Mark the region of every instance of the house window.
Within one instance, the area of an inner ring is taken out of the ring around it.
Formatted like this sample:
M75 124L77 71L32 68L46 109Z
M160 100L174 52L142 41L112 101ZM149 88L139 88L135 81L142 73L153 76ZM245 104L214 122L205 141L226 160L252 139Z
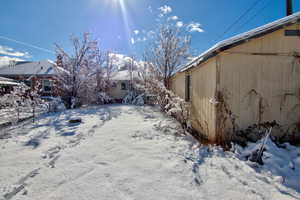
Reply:
M190 75L186 75L185 80L185 99L188 103L190 101L191 95L191 79Z
M112 82L112 87L115 88L117 87L117 83L116 82Z
M127 90L127 86L125 82L122 82L121 85L121 90Z
M46 92L51 92L52 90L52 82L50 80L46 79L44 80L43 81L43 91Z

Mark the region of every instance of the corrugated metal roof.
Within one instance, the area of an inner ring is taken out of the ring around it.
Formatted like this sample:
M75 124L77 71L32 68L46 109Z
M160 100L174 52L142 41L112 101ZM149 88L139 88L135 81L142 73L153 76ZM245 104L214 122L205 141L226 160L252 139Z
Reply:
M0 68L0 75L55 75L56 73L54 66L56 64L49 60L42 60L44 61L30 62L18 62L14 65L8 65Z
M283 26L292 24L296 23L300 21L300 12L295 13L295 14L285 17L273 22L257 28L230 38L222 41L218 43L197 57L195 59L179 70L181 72L183 72L193 67L197 66L210 58L215 56L221 52L230 48L236 46L249 39L255 38L275 31L283 27Z

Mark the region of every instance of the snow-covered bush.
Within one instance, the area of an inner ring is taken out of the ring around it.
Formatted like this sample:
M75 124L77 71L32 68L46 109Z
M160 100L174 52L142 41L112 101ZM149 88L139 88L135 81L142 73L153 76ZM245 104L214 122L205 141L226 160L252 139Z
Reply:
M6 94L0 97L1 106L3 112L7 112L8 121L15 123L19 121L21 117L20 116L23 111L24 113L25 107L30 108L32 104L31 100L28 95L26 86L25 85L21 85L13 88L13 90L8 94Z
M97 93L97 104L103 105L101 104L107 104L112 102L112 98L104 92L101 92Z
M138 92L132 91L128 93L124 98L122 102L124 104L128 104L137 105L141 106L145 104L144 98L145 94L144 93L140 94L136 93Z
M141 106L145 104L144 98L145 94L141 94L137 96L132 102L133 105L137 105Z
M45 103L41 98L40 94L41 88L40 82L37 81L34 87L34 88L28 90L28 96L30 100L32 112L33 121L35 121L36 114L39 112L45 112L47 111L47 107Z
M159 106L162 111L173 117L179 121L184 129L191 128L189 118L190 113L189 112L189 104L182 99L176 95L170 90L165 87L163 80L159 78L159 77L151 65L147 66L151 69L146 69L146 73L141 73L139 84L139 90L145 91L143 96L149 96L154 97L151 102Z
M163 111L167 113L169 115L174 117L175 118L182 124L183 128L190 128L189 115L189 104L169 90L165 88L161 83L160 86L156 89L158 89L157 98L158 103Z
M7 122L15 123L22 119L26 118L31 117L34 119L37 113L47 112L47 106L43 100L40 97L38 89L39 85L37 84L35 88L31 89L24 85L15 86L11 92L2 96L0 96L1 114L5 112L5 116Z
M73 52L70 54L58 45L56 46L57 58L56 64L57 74L56 82L59 94L62 98L68 108L75 108L82 105L97 104L102 104L110 102L111 100L106 94L112 83L112 78L115 74L116 69L115 58L114 54L108 51L102 51L100 48L99 42L91 37L90 33L85 33L81 39L76 37L71 38L73 48Z
M132 104L132 103L136 97L137 96L136 92L130 91L124 98L122 102L124 104Z
M47 102L48 106L48 112L57 112L64 111L66 108L61 98L59 97L42 97L43 100Z

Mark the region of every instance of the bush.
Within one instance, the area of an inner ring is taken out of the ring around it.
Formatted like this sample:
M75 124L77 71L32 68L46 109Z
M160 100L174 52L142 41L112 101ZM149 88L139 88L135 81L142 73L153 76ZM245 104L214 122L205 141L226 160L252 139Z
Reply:
M135 92L132 91L128 93L124 98L122 102L124 104L133 104L134 99L137 97L137 96L136 92Z
M60 97L42 97L42 99L46 101L48 104L48 111L51 112L56 112L63 111L67 108L66 107L64 103Z
M136 105L141 106L145 104L144 98L144 94L141 94L137 96L132 102L132 104Z
M175 118L181 125L183 129L189 129L191 128L189 118L190 113L189 110L189 104L182 99L171 91L167 89L161 81L152 81L145 84L143 88L145 92L144 96L154 96L157 98L152 98L152 104L153 102L157 105L159 105L161 110L167 114Z
M139 95L135 92L129 92L124 98L122 102L124 104L131 104L141 106L145 104L144 98L145 94L143 93Z
M101 92L97 94L97 104L103 105L101 104L107 104L112 102L112 98L109 96L104 92Z

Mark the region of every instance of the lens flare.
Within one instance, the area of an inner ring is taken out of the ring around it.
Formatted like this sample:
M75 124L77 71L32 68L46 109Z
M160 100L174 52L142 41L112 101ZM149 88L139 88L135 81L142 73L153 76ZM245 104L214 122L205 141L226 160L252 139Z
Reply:
M112 0L115 1L117 4L118 2L119 8L120 8L123 21L125 29L125 33L127 38L130 44L130 39L132 35L131 33L130 26L130 21L128 13L128 10L125 3L125 0Z

